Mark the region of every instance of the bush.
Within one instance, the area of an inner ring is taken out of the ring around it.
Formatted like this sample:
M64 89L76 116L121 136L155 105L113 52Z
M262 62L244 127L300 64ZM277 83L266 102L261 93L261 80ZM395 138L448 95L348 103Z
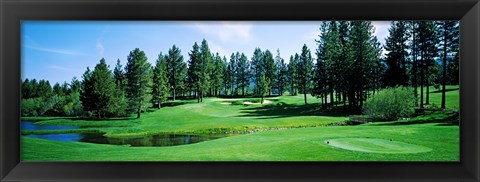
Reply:
M364 107L364 113L372 118L386 120L396 120L402 117L408 117L415 113L415 99L412 88L406 87L396 87L392 88L387 88L380 91L376 94L366 100Z

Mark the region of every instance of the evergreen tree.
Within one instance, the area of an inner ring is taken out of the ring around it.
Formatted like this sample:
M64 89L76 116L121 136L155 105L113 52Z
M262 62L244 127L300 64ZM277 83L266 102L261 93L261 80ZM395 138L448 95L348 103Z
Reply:
M71 82L70 85L70 91L71 93L75 93L80 92L82 85L81 87L81 82L75 77L73 77Z
M210 73L212 73L212 55L208 46L207 40L203 39L200 48L201 61L200 88L200 102L204 101L203 100L203 96L208 92L209 92L211 96L211 91L210 82L211 82Z
M115 80L116 87L119 88L123 89L125 77L125 73L124 72L121 64L119 59L117 59L117 62L113 72Z
M141 111L145 110L150 99L149 99L151 91L150 88L151 88L150 81L152 79L150 74L151 72L151 65L147 62L147 58L144 52L137 48L130 52L127 58L127 64L125 68L125 73L127 82L126 95L128 99L129 103L130 110L134 111L137 115L137 118L140 118Z
M442 82L441 80L442 88L442 95L441 108L445 109L446 107L446 100L445 96L447 80L447 58L448 56L453 57L450 55L455 55L458 50L459 40L458 21L439 21L441 22L437 22L439 31L440 37L442 41L440 42L443 49L442 48L443 53L442 72Z
M389 30L389 35L386 39L386 42L384 47L387 52L388 50L387 59L387 68L385 78L385 82L386 86L394 87L395 86L407 86L407 76L406 72L407 68L407 41L409 36L408 31L408 25L406 21L393 21Z
M281 58L279 49L277 49L277 54L275 58L275 72L276 70L275 77L276 87L277 87L279 95L283 95L284 89L286 87L287 79L287 66L283 58Z
M156 61L156 63L153 71L153 77L152 98L152 104L156 107L160 109L161 107L161 103L166 101L168 97L168 81L166 71L166 61L168 58L160 53Z
M325 49L328 42L328 33L329 25L327 22L323 22L319 28L320 32L318 41L316 40L318 47L316 50L317 59L313 76L313 83L312 96L314 96L318 98L321 98L322 106L324 109L326 107L327 99L328 90L327 83L327 70L325 53L326 53Z
M109 112L111 112L111 105L113 104L115 87L114 79L111 72L108 67L103 57L91 73L88 67L83 77L84 79L82 83L83 87L80 97L84 111L89 111L93 113L97 119L108 117Z
M330 95L330 103L333 107L334 101L334 94L336 90L340 90L338 88L342 81L341 76L341 70L343 67L341 60L343 46L340 40L338 25L335 21L330 21L328 28L328 32L325 37L326 41L323 46L324 46L324 53L326 72L326 77L323 79L326 79L326 84L328 87L328 92Z
M200 89L201 65L201 59L200 61L201 56L199 51L199 47L197 43L195 42L192 50L190 54L189 52L189 56L190 58L188 64L188 70L187 72L189 80L188 83L189 87L193 89L198 102L200 102Z
M434 59L437 55L438 51L436 46L438 45L437 29L436 25L434 21L420 21L418 27L418 40L421 60L420 61L420 86L421 90L420 99L420 107L424 109L424 104L423 102L424 98L424 94L423 87L426 87L425 96L425 104L429 105L429 87L431 83L432 79L432 72L429 72L433 64Z
M273 56L273 54L267 49L264 53L263 65L263 69L265 72L265 76L268 82L267 89L269 90L269 94L273 93L272 92L272 84L274 83L275 79L275 62Z
M242 91L242 96L245 96L245 90L246 86L248 89L249 81L249 76L250 78L249 72L250 74L249 65L249 61L245 54L244 53L238 54L238 51L237 53L237 62L237 80L238 87L240 87Z
M237 75L238 77L237 70L237 57L233 52L230 57L229 68L228 66L229 75L229 79L231 95L232 96L236 95L235 88L237 84L238 86L237 79Z
M295 58L294 56L291 56L289 61L288 68L288 80L290 87L290 91L291 95L297 95L298 82L297 80L298 76L297 67L299 61L299 57L298 54L295 54Z
M261 74L264 73L263 64L264 66L264 57L263 53L260 48L255 48L253 55L251 59L251 69L253 77L254 82L255 84L254 95L259 95L261 94L258 85L259 87L259 82Z
M57 96L62 96L66 93L64 93L62 88L60 84L59 83L55 83L57 84L54 84L53 89L54 94L59 95Z
M223 76L225 68L226 67L221 57L218 53L216 53L213 59L213 63L212 78L211 82L212 81L211 85L213 89L213 95L219 96L218 95L220 94L223 84L223 80L224 80Z
M230 83L230 77L229 66L227 62L227 59L224 55L222 59L223 76L223 95L225 95L226 97Z
M348 50L348 58L345 64L347 69L346 73L348 73L347 77L351 82L349 85L348 93L348 97L349 103L351 108L361 109L365 100L366 100L367 92L369 89L371 78L379 75L372 75L374 74L371 69L372 62L378 61L378 54L372 40L375 36L373 26L370 21L352 21L351 24L351 28L349 40L347 44Z
M269 93L269 89L268 89L270 84L268 80L265 75L265 73L260 73L260 74L257 87L258 87L258 91L259 95L261 98L261 104L263 104L264 100L264 96Z
M181 73L183 69L182 68L184 63L183 58L183 57L179 48L174 45L169 50L167 62L167 70L169 83L170 87L170 91L172 92L173 101L175 101L176 95L176 91L180 89L184 81L181 77L182 73Z
M38 97L47 98L52 97L54 93L49 81L47 80L40 80L38 84L38 88L37 93Z
M311 80L313 64L311 53L305 43L302 48L302 52L300 56L299 63L297 66L298 80L299 86L302 90L304 97L305 104L307 104L307 99L306 95L310 88L311 84Z

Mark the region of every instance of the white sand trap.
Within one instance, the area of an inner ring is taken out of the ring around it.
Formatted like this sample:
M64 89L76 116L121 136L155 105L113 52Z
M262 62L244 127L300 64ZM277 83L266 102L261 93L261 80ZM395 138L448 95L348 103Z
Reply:
M211 100L214 101L231 101L244 100L239 98L238 99L228 98L215 98Z
M244 103L242 104L251 105L262 104L260 103L246 102L242 102ZM269 100L265 100L264 99L263 104L269 104L273 102Z
M226 105L231 105L231 103L229 102L221 102L221 104Z

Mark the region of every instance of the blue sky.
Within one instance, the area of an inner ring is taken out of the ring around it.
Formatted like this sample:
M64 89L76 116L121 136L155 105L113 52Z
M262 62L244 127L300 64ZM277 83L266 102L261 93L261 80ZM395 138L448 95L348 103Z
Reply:
M150 63L154 63L160 52L167 53L174 43L180 48L184 57L184 61L188 61L188 54L195 42L200 43L204 38L208 41L211 51L219 53L226 56L228 60L232 52L242 52L251 58L255 48L268 49L275 55L278 48L281 55L287 62L291 54L299 53L304 43L308 46L313 55L317 46L315 42L318 38L320 22L307 21L303 22L269 22L255 21L251 22L187 21L151 21L145 22L103 21L22 21L22 79L28 78L43 79L49 80L52 85L56 82L62 83L67 80L68 84L75 75L80 80L87 67L93 68L103 57L113 70L118 58L124 66L128 55L134 48L139 48L145 52ZM376 29L375 34L382 44L388 33L389 22L372 22Z

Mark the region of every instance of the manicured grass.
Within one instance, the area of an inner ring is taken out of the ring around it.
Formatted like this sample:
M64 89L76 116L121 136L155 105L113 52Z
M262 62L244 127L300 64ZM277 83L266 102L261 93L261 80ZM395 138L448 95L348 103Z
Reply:
M459 96L459 86L457 85L447 85L446 88L446 107L449 108L455 109L459 109L459 101L460 103ZM432 85L429 89L430 93L430 107L436 107L440 108L442 99L442 88L440 85L440 89L435 89ZM424 87L424 93L426 93L426 89ZM420 89L418 89L418 90L420 94ZM423 96L426 97L426 95Z
M287 96L268 98L269 103L262 105L258 103L250 105L244 104L240 105L226 104L224 103L241 102L255 102L254 99L235 99L205 98L203 103L196 103L191 100L179 100L175 102L172 107L167 107L151 112L143 113L140 119L133 119L129 118L122 120L118 119L98 121L75 119L52 119L38 122L37 124L52 125L70 125L84 127L93 127L109 136L114 137L144 135L167 133L217 133L232 132L247 133L258 130L277 128L291 128L321 126L328 125L348 120L347 115L343 116L320 116L321 113L318 104L312 104L304 105L302 95L296 96ZM318 101L317 99L309 98L313 101Z
M458 126L438 126L434 124L423 124L421 125L382 126L338 126L303 128L261 132L252 134L240 135L188 145L165 147L133 147L93 144L77 142L61 142L22 137L22 160L32 161L44 161L48 160L63 161L195 161L455 161L459 160ZM383 139L387 140L391 139L395 141L433 149L427 152L400 154L393 154L362 152L342 149L326 144L326 140L342 138L366 138L366 137Z
M447 94L447 110L431 112L408 120L401 120L390 122L376 122L353 126L330 126L345 123L349 114L338 111L325 111L320 109L320 100L308 95L308 105L304 105L303 95L291 96L268 97L262 106L256 98L205 98L203 103L196 103L196 100L178 100L159 110L143 113L140 119L129 118L96 121L77 118L39 117L21 119L38 121L37 124L56 125L70 125L79 126L79 129L54 131L21 131L25 134L58 133L76 133L101 132L110 137L125 137L169 133L247 133L194 144L165 147L134 147L76 142L63 142L32 138L22 136L22 160L27 161L459 161L459 153L458 100L458 86L449 86ZM441 93L431 88L430 101L440 106Z

